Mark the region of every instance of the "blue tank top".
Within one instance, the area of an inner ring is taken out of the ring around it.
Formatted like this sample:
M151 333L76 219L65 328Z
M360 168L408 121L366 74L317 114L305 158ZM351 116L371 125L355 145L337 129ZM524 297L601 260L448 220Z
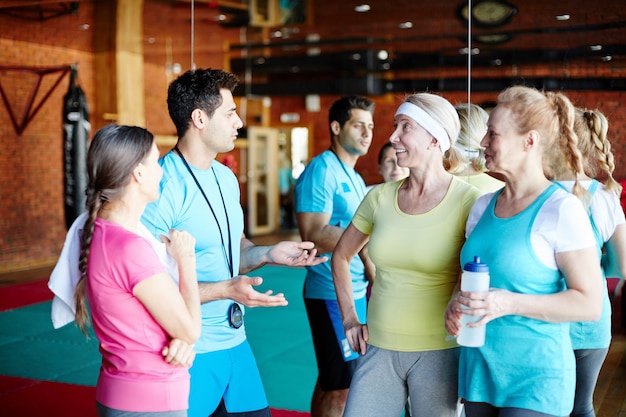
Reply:
M608 292L608 288L604 284L603 291L603 301L601 317L598 321L590 322L575 322L570 324L570 334L572 341L573 350L586 349L595 349L608 348L612 337L611 328L611 307ZM601 259L604 242L599 230L595 223L591 211L589 216L597 245L599 258ZM597 190L599 185L598 181L592 180L591 184L587 190L590 194L593 202L593 196ZM604 270L602 270L603 274L604 277Z
M459 395L469 401L486 402L497 407L516 407L554 415L569 415L573 405L575 382L575 360L569 335L569 323L552 323L515 315L507 315L487 323L485 345L479 348L462 347L459 370ZM551 294L565 290L565 280L559 271L548 268L535 255L531 242L531 230L537 214L543 205L559 186L554 183L523 211L509 218L499 218L494 215L495 203L501 191L497 191L461 250L461 266L478 255L489 267L491 287L525 294Z

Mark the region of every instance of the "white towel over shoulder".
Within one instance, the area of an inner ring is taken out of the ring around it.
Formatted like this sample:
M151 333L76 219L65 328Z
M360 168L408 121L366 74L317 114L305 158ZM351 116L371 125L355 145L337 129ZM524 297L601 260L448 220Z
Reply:
M59 328L75 320L75 309L74 292L80 277L79 264L81 237L82 230L88 214L83 212L74 222L67 233L62 251L49 279L48 286L54 295L52 302L51 315L52 322L55 329ZM176 262L167 253L165 244L156 239L143 224L139 224L138 233L150 242L162 263L167 269L170 276L178 283L178 270Z

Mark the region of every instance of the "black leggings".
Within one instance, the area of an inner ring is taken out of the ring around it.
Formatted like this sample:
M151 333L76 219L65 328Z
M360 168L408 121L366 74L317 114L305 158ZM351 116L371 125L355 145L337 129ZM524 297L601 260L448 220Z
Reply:
M501 408L495 407L490 404L482 402L473 402L465 401L464 405L466 417L561 417L555 415L542 413L526 409L516 408Z

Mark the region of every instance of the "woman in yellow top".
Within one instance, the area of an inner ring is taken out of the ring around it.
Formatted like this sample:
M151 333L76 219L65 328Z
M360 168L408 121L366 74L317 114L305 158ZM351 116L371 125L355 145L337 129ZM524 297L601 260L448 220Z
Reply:
M409 167L409 177L402 180L378 185L368 193L335 248L331 261L333 276L345 331L352 349L361 353L352 382L344 416L348 417L368 415L383 416L400 415L409 395L411 400L413 416L454 416L457 396L458 350L455 341L447 338L443 316L460 272L459 252L464 240L464 230L469 211L479 195L478 190L446 171L444 162L459 133L459 121L454 107L442 97L428 93L409 95L396 112L393 132L390 138L397 155L399 165ZM376 277L368 307L367 324L359 323L354 307L349 268L350 259L369 241L369 254L376 267Z
M483 108L475 104L469 104L465 103L456 105L455 108L459 116L461 127L455 146L460 152L459 163L452 173L456 175L463 180L473 185L480 190L482 194L496 191L504 186L504 182L497 179L487 173L487 169L485 165L485 161L484 148L479 144L487 131L487 123L489 115Z

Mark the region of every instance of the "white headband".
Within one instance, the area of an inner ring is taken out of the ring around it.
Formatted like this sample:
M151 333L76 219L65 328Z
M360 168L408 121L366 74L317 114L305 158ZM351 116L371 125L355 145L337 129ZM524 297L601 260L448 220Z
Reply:
M472 149L465 147L457 141L454 145L456 148L466 153L469 159L478 157L480 153L480 149Z
M408 116L421 126L437 140L441 149L445 153L450 147L450 141L446 130L432 117L426 112L415 104L408 102L403 102L399 107L395 115L402 114Z

